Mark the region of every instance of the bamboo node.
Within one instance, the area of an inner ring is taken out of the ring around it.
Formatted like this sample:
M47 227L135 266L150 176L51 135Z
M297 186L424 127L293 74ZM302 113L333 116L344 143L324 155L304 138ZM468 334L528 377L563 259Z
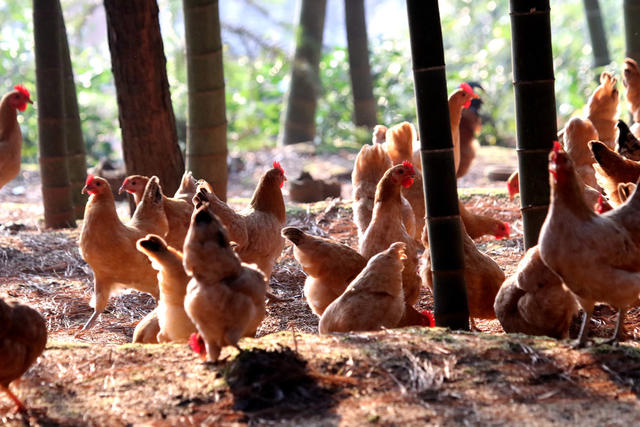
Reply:
M445 64L440 65L428 67L414 68L413 67L413 71L414 73L419 72L433 71L438 70L442 70L446 68Z
M453 147L446 147L448 148L432 149L420 149L420 153L428 154L435 154L440 153L453 152Z
M532 153L530 154L537 153L546 154L550 152L553 147L548 147L550 148L532 149L520 148L516 148L516 152L520 153Z
M430 216L426 216L427 221L432 222L442 222L448 220L456 219L460 219L460 215L458 214L454 214L456 215L437 216L439 217Z
M523 207L521 208L521 212L526 212L539 211L548 210L548 209L550 205L549 204L545 204L543 205L535 205Z
M539 84L554 84L555 82L555 78L551 78L549 79L525 80L526 81L514 81L512 82L514 86L523 86Z

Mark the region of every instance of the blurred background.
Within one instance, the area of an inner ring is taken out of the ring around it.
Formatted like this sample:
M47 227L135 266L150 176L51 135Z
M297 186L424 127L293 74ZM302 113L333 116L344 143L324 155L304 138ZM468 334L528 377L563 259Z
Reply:
M219 4L223 40L229 151L234 152L276 146L288 85L300 4L299 0L226 0ZM479 140L482 145L515 146L514 98L512 85L509 7L507 1L440 0L449 91L464 81L477 81L485 89L478 91L484 102L481 111L483 126ZM108 47L104 7L99 0L62 0L74 71L89 167L102 156L118 162L122 159L117 105ZM582 107L597 83L597 78L604 69L619 73L624 54L623 16L620 1L601 1L600 7L612 63L595 69L583 3L575 0L553 0L551 13L557 106L559 127L578 109ZM392 124L405 120L416 123L416 116L405 0L365 0L367 27L374 90L380 123ZM344 0L328 0L320 72L322 89L316 116L316 149L331 151L337 148L357 148L371 137L369 132L355 127L352 121L352 101L346 42ZM37 103L31 2L9 0L0 3L0 87L9 90L15 83L22 83L31 89ZM187 90L182 2L177 0L158 0L161 27L174 112L177 121L180 144L184 149L187 106ZM37 114L20 115L24 133L23 162L37 162Z

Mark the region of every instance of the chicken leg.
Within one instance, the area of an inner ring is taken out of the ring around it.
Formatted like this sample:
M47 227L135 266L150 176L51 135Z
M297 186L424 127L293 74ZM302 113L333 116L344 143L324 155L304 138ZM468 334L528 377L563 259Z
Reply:
M593 304L588 308L583 306L584 312L583 319L578 337L576 341L573 346L575 348L581 348L585 346L588 333L589 324L592 316L593 310Z
M609 339L604 341L603 344L608 344L618 346L619 340L623 338L624 334L624 330L623 326L624 322L624 318L626 313L626 308L621 308L618 312L617 321L615 329L613 336Z
M17 412L26 412L26 408L22 402L19 399L9 388L4 386L0 384L0 390L5 392L12 401L16 404L16 408Z

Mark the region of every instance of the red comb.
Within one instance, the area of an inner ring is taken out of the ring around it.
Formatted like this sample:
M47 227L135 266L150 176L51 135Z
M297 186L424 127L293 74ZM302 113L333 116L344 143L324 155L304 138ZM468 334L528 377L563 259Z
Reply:
M428 310L423 310L420 314L426 317L422 319L421 326L435 327L435 320L434 316L432 312Z
M94 178L95 178L93 174L89 174L86 179L85 185L89 185Z
M471 95L474 94L473 88L468 84L468 83L464 82L460 84L460 88L464 90L467 93Z
M410 162L406 160L401 164L405 167L408 168L411 174L415 174L416 173L414 167L411 162Z
M193 332L190 337L188 343L191 349L202 357L206 356L206 348L203 340L200 334L196 332Z
M274 161L272 165L272 167L279 170L284 174L284 171L282 167L278 161Z
M556 154L557 153L563 149L562 145L557 140L553 142L553 150Z
M30 94L28 90L22 85L20 84L18 84L14 86L15 91L16 90L28 98L30 98Z
M602 214L613 209L606 199L601 195L603 194L599 194L598 200L596 206L596 213L601 214Z
M509 237L510 233L510 226L507 222L503 222L502 225L504 226L504 230L505 231L496 233L495 236L496 240Z

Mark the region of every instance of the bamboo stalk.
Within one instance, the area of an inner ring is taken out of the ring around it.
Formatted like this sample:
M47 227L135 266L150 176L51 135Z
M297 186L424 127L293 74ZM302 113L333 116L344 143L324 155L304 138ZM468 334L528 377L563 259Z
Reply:
M313 142L315 135L315 115L318 95L320 91L319 64L321 53L326 7L326 0L302 0L298 33L291 74L291 82L287 97L286 109L280 132L280 142L285 145L303 142Z
M640 1L636 0L624 0L623 3L626 51L625 55L635 60L640 63Z
M63 13L60 10L60 38L63 69L64 122L64 129L67 160L67 168L69 176L71 195L76 219L83 219L84 211L88 196L81 192L86 180L86 155L76 94L76 90Z
M373 94L373 87L370 66L364 0L345 0L345 14L350 76L351 80L354 105L354 125L359 126L364 126L372 128L377 124L376 103Z
M220 25L218 0L183 0L185 19L186 55L188 84L189 88L186 157L187 169L192 171L194 176L207 180L213 187L220 198L226 201L228 171L227 170L227 126L225 96L225 86L223 70L223 55Z
M419 130L421 138L421 154L426 206L427 226L432 265L436 325L465 330L469 329L469 316L464 275L464 260L461 219L459 213L453 148L450 125L443 45L438 0L407 0L408 15Z
M42 186L45 226L54 228L75 227L75 218L67 168L64 117L64 99L63 68L61 50L60 17L61 12L59 1L43 0L33 0L33 16L36 66L37 104L38 108L39 158Z
M551 36L549 0L510 0L512 41L512 56L516 110L517 146L521 201L521 209L523 220L525 250L537 244L539 233L548 210L550 194L548 172L548 154L552 147L557 134Z
M594 67L605 66L611 62L608 49L606 33L604 29L603 22L598 0L583 0L587 20L587 24L590 36L591 43L593 51L594 63Z

